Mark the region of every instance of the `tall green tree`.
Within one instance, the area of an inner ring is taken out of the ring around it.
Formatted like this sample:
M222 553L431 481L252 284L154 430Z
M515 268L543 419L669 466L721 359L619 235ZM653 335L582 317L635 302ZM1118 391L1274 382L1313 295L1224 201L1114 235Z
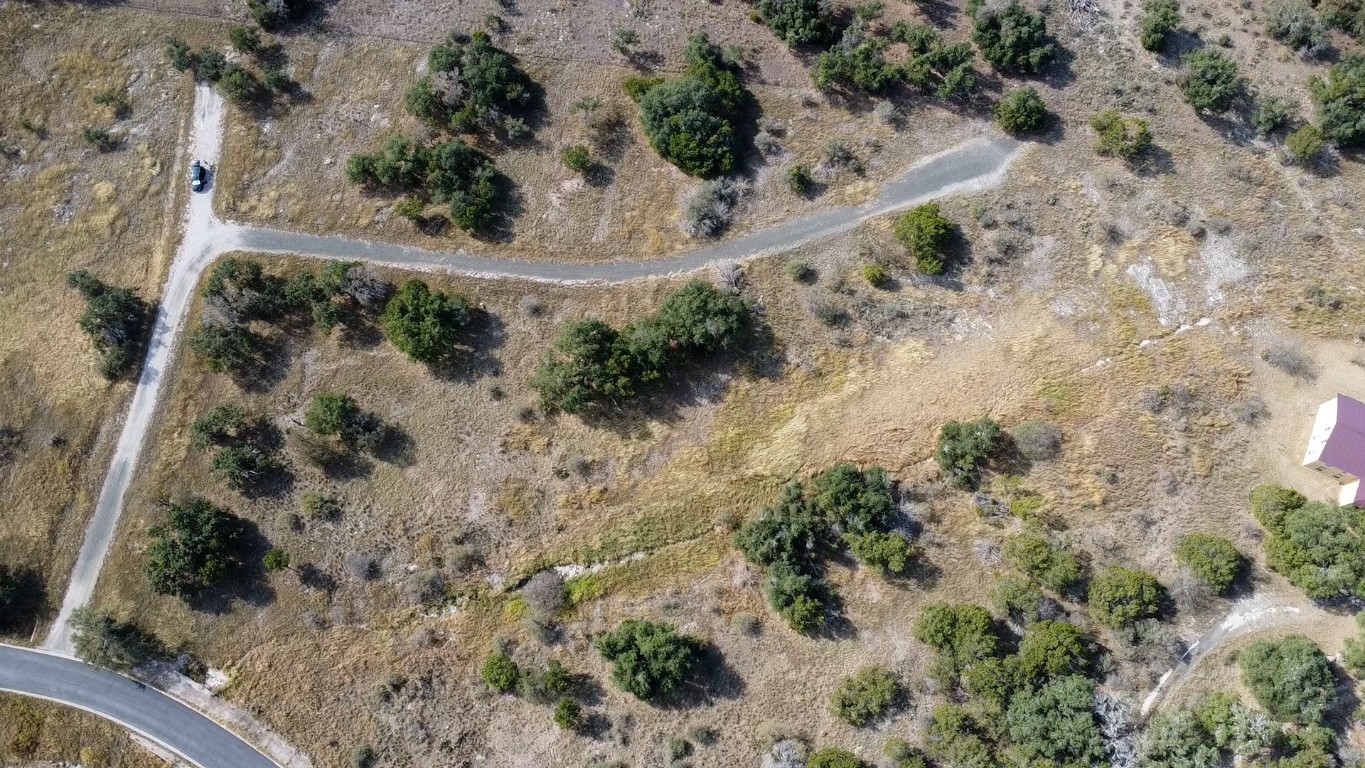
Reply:
M81 329L92 341L97 355L97 371L106 379L114 379L134 371L140 359L150 314L148 306L132 290L107 285L83 269L67 275L67 284L78 290L86 300L86 308L78 322Z
M240 529L228 513L202 498L192 497L169 507L166 523L150 529L144 569L152 590L158 594L174 596L186 601L192 600L221 581L236 563Z
M412 360L429 364L436 364L453 354L471 320L470 302L462 295L431 290L423 281L413 279L409 281L391 298L380 319L380 325L390 342Z
M677 634L671 625L647 621L626 620L615 630L599 638L595 644L602 657L613 665L611 676L617 686L643 700L654 700L676 690L690 675L701 657L702 643L690 636Z

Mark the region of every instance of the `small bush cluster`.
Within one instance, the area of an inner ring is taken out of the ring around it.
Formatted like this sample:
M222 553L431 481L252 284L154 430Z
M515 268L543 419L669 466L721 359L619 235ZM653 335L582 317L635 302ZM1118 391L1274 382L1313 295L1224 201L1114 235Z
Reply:
M736 133L732 120L742 109L747 96L732 66L703 33L689 38L686 53L687 68L683 77L672 81L651 80L628 83L627 91L639 106L644 130L652 146L659 155L688 174L706 178L727 174L734 168L737 149Z
M831 708L836 717L854 727L865 727L882 718L898 705L905 694L905 690L897 678L884 668L875 666L862 668L856 675L845 678L836 689L831 701Z
M176 596L187 603L219 583L238 562L239 527L231 515L202 498L192 497L170 506L165 524L153 527L148 533L149 541L145 554L144 572L151 588L156 594Z
M895 237L905 248L921 272L932 275L942 274L946 265L947 250L952 240L954 229L952 221L943 216L938 203L927 203L919 206L901 215L896 221L893 231Z
M1320 48L1326 43L1327 26L1314 10L1313 6L1303 0L1278 0L1266 10L1264 21L1266 32L1272 37L1296 51L1311 52Z
M1091 582L1088 593L1088 597L1091 615L1101 623L1114 628L1129 627L1141 620L1157 617L1164 590L1153 576L1141 571L1115 566L1110 566L1099 570Z
M1143 15L1140 22L1140 43L1146 50L1156 52L1165 51L1170 35L1177 30L1181 22L1180 8L1177 0L1147 0L1143 6Z
M1042 129L1047 120L1048 114L1046 106L1034 88L1028 87L1011 92L1001 99L995 110L995 119L1000 128L1009 134L1020 135L1034 133Z
M1339 506L1309 501L1295 491L1271 485L1262 485L1253 492L1251 502L1253 515L1269 533L1264 544L1267 565L1304 591L1312 599L1326 599L1345 596L1365 598L1365 511L1351 506Z
M611 680L621 689L645 701L655 700L673 692L691 675L702 655L702 643L691 636L677 634L671 625L647 621L626 620L617 629L597 639L595 646L604 660L612 664Z
M530 382L544 408L574 413L620 405L636 398L647 386L668 378L682 365L710 355L737 349L747 336L752 322L751 308L744 298L726 293L706 283L694 281L667 297L658 311L619 331L600 321L589 319L568 324Z
M1305 636L1293 635L1273 641L1257 641L1238 654L1238 662L1244 682L1267 712L1279 719L1306 725L1319 724L1336 699L1335 682L1329 662L1321 649Z
M93 342L97 358L96 369L103 378L112 380L133 372L141 360L150 314L149 306L130 289L109 286L83 269L67 275L67 284L81 293L86 302L85 310L78 322L81 329Z
M1041 13L1028 11L1016 0L1012 0L1002 9L986 8L977 13L973 26L972 37L982 55L996 70L1006 73L1036 74L1054 57L1056 47L1047 36L1046 23Z
M242 407L235 404L220 404L191 425L191 446L198 450L216 449L210 463L210 473L232 490L242 492L250 490L269 476L281 471L284 466L274 447L264 440L258 424L253 424Z
M1244 87L1236 63L1224 53L1212 48L1202 48L1182 56L1181 61L1186 70L1182 79L1181 86L1187 102L1200 112L1218 113L1227 112Z
M1338 62L1332 65L1325 76L1315 77L1309 82L1311 95L1318 113L1318 125L1326 139L1343 148L1352 148L1365 145L1365 54L1354 53L1345 56Z
M406 193L431 202L448 206L451 220L462 229L476 233L488 233L496 226L501 196L499 175L493 163L486 155L457 138L428 145L397 136L390 136L378 153L351 155L344 170L350 182L396 193Z
M898 533L890 530L894 508L889 481L883 469L861 470L843 463L820 473L807 484L798 482L785 486L778 501L737 533L735 543L751 562L767 569L766 590L770 604L796 631L809 633L824 628L834 598L831 587L819 576L819 560L846 544L862 562L880 573L905 573L915 554L914 544Z
M1070 594L1080 582L1084 574L1081 562L1073 552L1055 546L1043 537L1032 534L1023 534L1008 539L1003 548L1003 556L1007 565L1023 573L1042 586L1057 594Z
M1152 147L1152 139L1146 121L1136 118L1128 118L1113 110L1107 110L1091 117L1090 124L1100 138L1095 149L1101 154L1116 156L1130 162L1136 161Z
M834 34L835 24L826 0L757 0L754 7L759 19L781 39L792 47L817 44L828 42Z
M729 227L736 207L748 188L747 182L740 179L726 177L705 181L689 201L685 209L682 229L689 237L717 237Z
M817 56L811 71L812 82L818 90L828 92L836 88L851 89L869 94L882 94L899 82L901 72L896 67L885 60L883 53L888 44L885 39L868 35L862 26L856 25L846 29L839 43Z
M430 51L428 58L428 73L410 88L405 97L406 111L436 127L460 133L479 131L496 131L512 141L524 138L529 132L520 114L529 106L532 98L531 81L516 65L512 56L495 46L487 32L477 31L466 41L462 36L453 34Z
M1233 695L1223 691L1204 696L1193 708L1162 712L1153 717L1138 739L1137 749L1140 762L1147 765L1224 765L1232 756L1244 760L1258 756L1278 740L1278 728L1266 716L1245 706Z
M977 73L974 66L974 54L970 44L965 42L951 43L945 42L934 28L923 25L913 25L899 22L891 27L889 36L894 41L906 44L910 54L902 66L902 75L906 82L939 99L965 98L975 91L977 84Z
M1000 425L990 418L983 418L975 422L965 422L949 421L940 430L935 459L944 475L959 487L970 489L978 486L981 472L989 461L1005 447L1007 437Z
M1217 594L1225 594L1243 574L1247 564L1245 559L1232 543L1223 538L1205 534L1193 534L1182 537L1176 544L1176 560L1188 568Z

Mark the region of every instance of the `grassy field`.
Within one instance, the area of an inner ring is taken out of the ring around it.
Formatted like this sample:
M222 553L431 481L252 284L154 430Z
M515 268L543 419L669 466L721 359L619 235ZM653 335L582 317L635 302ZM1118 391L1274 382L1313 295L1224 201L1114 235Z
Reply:
M98 718L66 707L7 694L0 694L0 761L15 768L45 768L49 766L78 764L91 767L122 768L151 768L168 765L133 742L124 729Z

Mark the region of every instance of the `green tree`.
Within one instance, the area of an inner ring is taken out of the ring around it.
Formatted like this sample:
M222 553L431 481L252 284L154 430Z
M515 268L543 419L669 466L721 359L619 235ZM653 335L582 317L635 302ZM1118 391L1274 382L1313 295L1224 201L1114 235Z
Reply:
M605 403L618 403L635 397L635 381L627 359L617 356L619 333L607 324L595 319L588 319L567 324L530 382L531 388L537 391L542 407L572 414L580 413Z
M639 106L644 130L653 148L665 159L690 175L709 178L730 172L735 165L736 133L731 120L740 110L746 95L733 69L703 33L690 37L686 51L687 70L682 78L657 84L640 91L636 100Z
M1299 106L1296 101L1285 97L1272 95L1259 100L1252 121L1261 135L1266 136L1271 134L1289 124L1294 118Z
M564 165L571 170L580 174L586 172L591 164L591 157L588 148L582 145L570 145L561 150L561 159Z
M1185 54L1180 60L1186 69L1181 85L1182 90L1188 103L1198 111L1216 113L1226 112L1243 90L1243 83L1236 63L1224 53L1213 48L1202 48Z
M813 752L805 763L806 768L867 768L867 765L854 754L841 748L828 747Z
M981 471L990 459L1004 447L1005 434L998 422L987 417L974 422L949 421L940 429L935 459L944 475L960 487L969 489L977 487Z
M126 671L150 659L155 653L154 645L146 635L134 625L116 621L111 614L96 611L89 606L84 606L73 612L70 622L74 632L73 645L77 657L88 664L118 671Z
M1140 43L1147 51L1160 52L1166 49L1170 35L1177 30L1181 22L1180 6L1178 0L1147 0L1143 6L1143 15L1140 22Z
M462 295L430 290L424 282L415 279L409 281L392 297L380 319L380 325L390 342L413 361L435 364L452 355L471 319L470 302Z
M353 398L346 394L334 392L321 392L315 394L304 417L304 423L307 428L320 435L339 435L344 436L351 430L351 426L361 412Z
M144 571L152 590L157 594L174 596L188 602L218 583L236 563L240 529L228 513L202 498L191 497L169 508L166 522L150 529Z
M1007 540L1003 548L1003 556L1007 565L1024 573L1048 589L1059 594L1066 594L1074 588L1083 575L1081 562L1073 553L1053 545L1044 538L1033 534L1021 534Z
M1020 670L1025 679L1036 681L1059 678L1069 675L1086 675L1089 671L1094 652L1093 645L1083 632L1073 624L1060 621L1041 621L1029 626L1019 646L1018 654Z
M906 81L925 92L943 100L966 97L976 89L977 75L974 66L975 54L970 43L948 43L942 40L936 30L924 25L911 25L899 22L890 29L890 39L907 44L911 56L902 64L902 75Z
M1040 763L1055 765L1099 765L1105 763L1106 743L1099 729L1094 710L1094 682L1080 675L1071 675L1034 689L1030 688L1018 691L1012 697L1005 716L1005 728L1010 740L1009 754L1018 756L1019 764L1036 765Z
M1007 73L1037 74L1055 55L1055 46L1048 38L1045 19L1040 13L1027 11L1017 0L1013 0L1003 9L985 9L976 16L971 37L982 55L996 70Z
M915 638L938 651L951 675L957 675L968 665L998 655L1000 639L991 616L985 609L975 605L965 604L955 605L938 603L926 606L914 622L913 630Z
M894 235L916 262L919 269L926 274L935 275L943 272L947 255L947 249L952 239L954 227L953 222L942 216L938 203L927 203L919 206L901 215L894 225Z
M1008 133L1017 135L1033 133L1039 130L1045 125L1048 115L1046 106L1034 87L1028 87L1008 93L995 108L995 119L1000 128Z
M271 572L275 572L288 569L290 567L291 559L287 552L278 548L272 548L267 550L263 557L263 565L266 570Z
M1247 563L1239 551L1227 539L1205 534L1193 534L1182 537L1177 543L1176 550L1177 561L1189 568L1217 594L1225 594L1244 572Z
M824 581L806 571L802 566L786 562L777 562L768 568L765 591L771 607L786 620L790 628L800 633L809 634L823 629L830 611L828 604L828 588Z
M1188 710L1161 711L1152 718L1138 739L1138 751L1142 764L1156 768L1203 768L1222 764L1220 752L1209 733L1204 729L1196 716Z
M880 574L904 575L908 570L913 560L918 554L918 547L899 532L874 532L846 537L850 549L859 562Z
M837 86L870 94L882 94L897 84L900 78L898 69L886 61L883 53L888 44L882 38L868 37L854 27L845 33L844 41L817 56L811 72L812 82L818 90L829 92Z
M1155 617L1159 613L1162 588L1154 577L1142 571L1115 566L1100 569L1090 584L1088 596L1092 616L1101 623L1114 628L1127 627L1140 620Z
M240 435L247 425L247 413L241 405L225 403L214 407L204 416L194 422L190 427L191 445L195 450L205 450L211 446L223 444Z
M91 339L96 351L98 373L108 379L115 379L134 370L140 359L150 313L147 306L132 290L107 285L84 270L78 270L67 275L67 284L81 293L86 302L85 310L78 322L80 329Z
M387 138L377 153L353 155L348 161L344 174L350 182L395 190L408 190L420 188L425 184L433 153L425 146L399 135L394 135Z
M643 700L654 700L677 689L690 674L700 659L702 648L701 643L690 636L677 634L672 626L648 621L626 620L615 630L598 639L595 645L602 657L613 665L611 676L617 686Z
M1114 110L1106 110L1091 117L1090 124L1098 135L1099 139L1096 149L1101 155L1114 155L1132 163L1149 150L1152 145L1152 139L1146 121L1136 118L1126 118Z
M826 3L821 0L756 0L755 9L762 20L778 37L792 47L824 43L831 39L834 27Z
M419 81L407 95L405 105L409 112L438 128L447 128L460 133L481 130L500 130L507 134L514 119L532 103L532 81L518 68L510 55L495 46L487 32L477 30L467 42L461 42L453 35L430 51L428 58L429 77Z
M229 64L217 83L220 91L230 100L240 105L248 105L261 99L265 92L263 86L257 77L249 70L234 64Z
M1292 635L1273 641L1257 641L1237 655L1243 681L1256 697L1261 706L1275 718L1310 725L1320 723L1324 715L1336 701L1335 684L1331 668L1325 655L1317 645L1307 638L1299 635Z
M1310 90L1318 115L1318 124L1325 138L1344 148L1358 147L1365 143L1365 54L1353 53L1345 56L1330 68L1325 76L1312 78L1309 83Z
M1306 125L1291 133L1285 138L1286 154L1290 161L1296 164L1304 164L1318 157L1322 152L1325 146L1324 135L1320 129L1312 125Z
M859 728L866 727L884 716L900 703L906 693L897 678L883 667L870 666L862 669L856 675L845 678L835 690L831 703L831 708L836 717L850 725Z
M481 670L481 678L489 689L497 693L507 693L514 689L520 676L520 669L507 653L499 651L492 654L485 662Z
M804 486L799 483L792 483L783 488L776 503L763 509L758 518L744 526L736 535L735 544L753 564L765 567L780 563L795 564L804 563L822 553L830 543L828 524L812 500L805 498Z
M1253 515L1263 526L1272 531L1282 528L1286 516L1290 513L1298 510L1307 503L1306 497L1294 490L1270 484L1263 484L1254 489L1250 497L1251 508Z
M248 0L248 8L253 19L260 27L268 31L274 30L289 23L301 21L311 9L315 0Z
M861 471L851 464L841 463L823 471L811 480L814 504L837 533L856 535L884 530L890 525L893 508L889 478L884 470L877 468Z
M1264 544L1267 565L1315 599L1365 595L1365 515L1365 511L1351 506L1340 507L1318 502L1308 502L1296 492L1272 486L1261 486L1252 496L1253 513L1269 533Z

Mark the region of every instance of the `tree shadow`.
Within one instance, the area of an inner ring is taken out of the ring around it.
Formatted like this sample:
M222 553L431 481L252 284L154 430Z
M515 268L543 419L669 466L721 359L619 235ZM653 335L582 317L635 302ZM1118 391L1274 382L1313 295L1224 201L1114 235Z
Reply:
M497 315L480 308L471 311L470 321L465 330L463 342L458 346L458 351L433 365L430 369L434 375L443 380L465 383L471 383L486 377L499 377L502 373L502 365L494 352L502 347L506 340L505 324Z
M14 586L13 596L4 610L0 612L0 635L9 634L18 635L22 633L31 634L34 626L48 611L46 588L45 583L40 573L30 568L19 568L9 574Z
M599 162L592 162L583 173L583 178L588 185L595 188L603 188L608 186L615 181L615 172L611 167Z
M234 516L232 521L237 530L236 563L218 583L187 602L193 610L218 615L228 613L238 599L253 607L269 606L275 599L275 592L266 579L263 557L271 545L255 522Z
M391 424L386 424L382 427L383 433L371 453L378 461L402 467L412 466L415 462L416 450L415 443L409 433L399 425Z
M1136 175L1146 178L1153 178L1177 173L1173 156L1169 151L1159 145L1153 144L1135 160L1129 163L1129 167Z
M747 686L734 667L729 664L716 646L707 643L701 648L699 657L688 680L679 688L650 702L659 708L672 710L691 709L713 706L717 701L738 699L743 696Z
M253 358L240 367L233 367L227 372L241 391L257 394L267 393L286 378L292 365L288 338L273 338L248 331L253 339L254 353Z

